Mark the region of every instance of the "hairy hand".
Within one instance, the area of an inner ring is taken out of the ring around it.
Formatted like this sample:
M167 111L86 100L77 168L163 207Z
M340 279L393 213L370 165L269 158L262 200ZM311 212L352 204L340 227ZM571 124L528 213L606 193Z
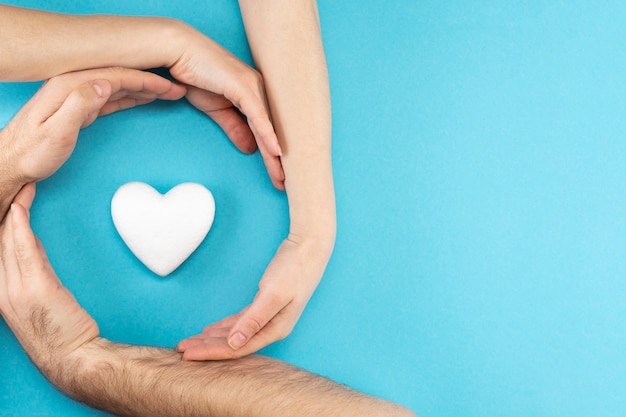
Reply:
M35 193L34 184L28 184L20 191L0 228L0 312L7 323L31 359L49 379L55 380L56 376L54 372L62 361L70 357L79 349L96 338L99 333L98 325L80 306L72 295L61 283L52 268L41 244L30 229L28 212Z
M280 159L282 152L270 118L264 84L260 74L213 41L190 27L184 29L187 38L186 48L179 58L170 68L170 72L177 80L190 86L187 98L191 103L214 120L225 132L237 148L246 153L253 153L258 146L271 180L275 187L284 190L284 174ZM245 120L241 117L240 113L245 116Z
M187 360L217 360L243 357L289 335L298 320L321 278L329 256L325 252L321 253L295 240L288 238L282 243L259 284L259 290L252 303L239 313L228 317L205 328L201 334L189 338L179 343L177 350L184 353L183 358Z
M49 80L20 111L0 134L5 159L13 176L21 180L22 184L43 179L53 174L70 156L75 146L80 129L92 123L98 116L150 102L156 99L176 100L184 96L186 89L152 73L120 68L109 68L82 71L64 74Z

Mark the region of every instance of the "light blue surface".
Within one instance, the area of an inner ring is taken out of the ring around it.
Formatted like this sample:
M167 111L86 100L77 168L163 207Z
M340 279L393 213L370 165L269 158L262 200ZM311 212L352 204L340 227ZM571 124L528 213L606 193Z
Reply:
M324 279L291 337L263 352L373 394L406 405L422 416L626 416L626 189L626 76L626 3L616 1L522 2L474 1L319 1L332 85L334 112L334 151L339 227L336 249ZM168 346L249 303L259 278L288 227L286 198L270 186L259 156L241 156L214 125L185 102L157 104L104 118L83 132L75 154L56 176L41 184L32 220L61 278L100 324L103 335L117 341ZM110 220L109 200L119 185L136 180L148 182L163 192L182 181L203 182L215 194L217 209L214 227L200 249L167 280L152 275L125 249ZM25 1L14 4L69 12L168 15L192 24L250 62L236 1L142 2L101 2ZM29 362L3 322L0 326L0 410L1 415L82 416L98 414L63 397L47 384ZM0 121L3 125L37 87L31 84L0 84Z

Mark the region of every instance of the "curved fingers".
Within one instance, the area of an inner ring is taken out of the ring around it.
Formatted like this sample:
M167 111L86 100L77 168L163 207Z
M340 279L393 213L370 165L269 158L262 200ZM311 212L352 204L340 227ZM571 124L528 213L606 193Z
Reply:
M233 350L237 350L242 347L258 333L272 320L282 311L288 306L291 300L279 294L261 289L253 301L238 319L231 329L228 338L228 344Z
M253 153L256 149L256 143L253 135L249 127L230 101L224 97L196 87L188 86L188 90L186 96L187 100L195 107L207 115L217 123L227 135L233 144L241 151L245 153Z
M285 326L280 317L280 316L270 322L260 331L243 347L237 350L233 350L228 343L226 337L210 336L204 336L200 335L192 338L183 353L183 360L223 360L240 358L256 352L272 343L285 337L286 332L281 329Z

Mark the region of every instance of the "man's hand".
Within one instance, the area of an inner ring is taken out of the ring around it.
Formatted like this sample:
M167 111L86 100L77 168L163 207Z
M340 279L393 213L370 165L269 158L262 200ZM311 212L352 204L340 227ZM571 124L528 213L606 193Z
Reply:
M156 99L177 100L186 94L186 88L176 84L154 74L135 70L118 68L109 68L68 73L49 80L17 114L0 134L0 219L4 216L10 202L24 184L46 178L54 173L70 156L75 146L80 129L92 123L99 116L150 102Z
M0 313L7 323L31 359L47 377L53 380L59 364L73 355L76 351L97 338L99 331L97 324L80 306L72 295L60 282L49 262L43 247L30 228L28 212L35 194L35 184L28 184L17 195L9 213L0 227Z
M206 327L201 334L189 338L179 343L177 350L183 353L183 358L189 360L214 360L238 358L252 353L276 341L288 336L298 320L321 278L330 254L330 249L322 250L310 244L293 238L288 238L282 243L259 284L259 290L252 303L241 312Z
M150 102L156 99L178 100L186 93L186 89L152 73L120 68L109 68L68 73L49 80L21 110L2 132L2 147L8 150L13 161L14 175L18 175L26 182L38 181L52 175L70 156L75 146L79 131L93 122L98 116Z

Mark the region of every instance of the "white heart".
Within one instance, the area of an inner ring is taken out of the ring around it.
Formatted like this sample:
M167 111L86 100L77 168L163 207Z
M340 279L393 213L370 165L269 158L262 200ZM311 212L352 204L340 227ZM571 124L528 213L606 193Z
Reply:
M215 212L215 203L212 193L202 185L195 183L182 183L163 195L147 184L139 182L131 182L120 187L112 198L111 213L115 227L125 243L136 257L149 269L160 276L166 276L180 266L195 250L205 238L213 223Z

